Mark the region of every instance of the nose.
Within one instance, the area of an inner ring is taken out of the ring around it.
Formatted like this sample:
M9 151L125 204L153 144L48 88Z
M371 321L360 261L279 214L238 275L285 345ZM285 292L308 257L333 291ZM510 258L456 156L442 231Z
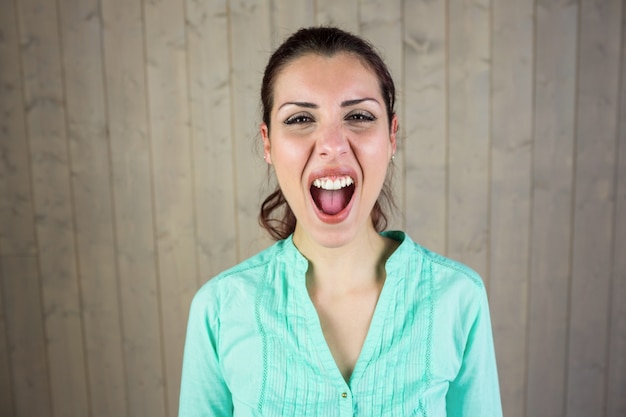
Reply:
M320 129L316 144L318 154L324 159L332 160L333 159L347 154L350 148L348 139L345 132L340 123L336 124L327 125L324 129Z

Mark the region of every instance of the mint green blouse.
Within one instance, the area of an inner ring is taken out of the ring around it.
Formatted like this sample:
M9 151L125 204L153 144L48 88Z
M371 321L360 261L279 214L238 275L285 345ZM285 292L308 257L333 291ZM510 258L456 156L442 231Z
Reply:
M502 415L497 373L487 297L481 278L468 267L431 252L415 243L402 232L385 232L385 236L402 242L386 263L387 275L361 352L348 384L343 378L335 363L322 332L318 316L304 285L308 262L295 247L291 238L278 242L268 249L210 280L198 291L191 306L184 352L179 417L230 416L242 417L255 416L323 417L344 416L454 416L487 417Z

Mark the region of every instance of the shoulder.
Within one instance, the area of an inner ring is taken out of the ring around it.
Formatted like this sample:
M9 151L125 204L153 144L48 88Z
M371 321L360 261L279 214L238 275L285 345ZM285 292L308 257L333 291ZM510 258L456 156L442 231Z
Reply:
M268 276L267 271L271 264L283 250L284 241L279 241L268 248L232 267L211 278L201 286L193 298L192 307L201 308L208 306L219 309L221 305L246 303L252 300L260 287L264 285Z
M485 286L480 275L470 267L460 262L432 251L421 245L412 241L408 235L400 232L396 232L390 236L401 241L399 257L404 264L413 266L407 271L407 275L414 275L408 280L407 285L416 289L420 288L428 293L431 301L435 303L435 309L445 310L447 314L456 313L463 316L475 314L482 306L487 304L487 299Z
M423 258L423 274L430 276L434 315L441 328L448 328L453 330L455 344L461 350L468 338L472 328L478 323L489 326L489 306L487 292L483 281L480 275L470 267L460 262L420 247Z
M455 348L458 355L462 353L472 330L477 326L486 331L490 327L488 296L484 283L480 275L470 267L460 262L429 250L414 242L413 247L414 256L420 259L419 278L422 288L423 299L430 309L430 313L434 323L434 337L441 345L451 346Z
M416 244L423 257L424 266L429 269L435 281L446 285L454 287L458 286L468 291L477 292L483 292L485 289L484 283L480 275L470 267L460 262L429 250Z
M487 295L484 283L480 275L470 267L462 263L423 248L424 258L424 264L428 268L433 280L433 289L436 296L438 307L443 312L470 324L483 308L487 308Z
M407 233L396 231L384 232L385 236L391 238L400 242L397 252L393 257L396 264L411 265L419 270L414 272L421 274L421 278L432 278L436 283L443 284L447 286L458 286L477 291L484 291L484 284L479 274L467 265L432 251L425 247L413 241Z

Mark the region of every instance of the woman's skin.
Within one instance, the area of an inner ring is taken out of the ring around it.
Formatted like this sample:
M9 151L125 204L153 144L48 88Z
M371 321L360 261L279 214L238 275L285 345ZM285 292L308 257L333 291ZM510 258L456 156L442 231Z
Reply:
M384 262L397 246L397 242L381 237L374 228L370 215L384 182L390 160L396 149L397 118L395 114L390 125L376 74L368 68L354 55L340 53L330 57L312 54L305 55L287 64L278 75L274 88L274 106L271 111L269 129L266 124L260 125L266 161L274 167L280 187L297 219L293 240L300 252L308 259L307 286L311 299L317 310L325 338L342 376L348 381L362 348L385 277ZM337 179L346 186L333 192L322 190Z

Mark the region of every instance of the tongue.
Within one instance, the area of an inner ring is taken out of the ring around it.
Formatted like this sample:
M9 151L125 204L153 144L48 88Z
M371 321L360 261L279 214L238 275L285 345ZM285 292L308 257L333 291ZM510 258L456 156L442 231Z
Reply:
M340 190L326 190L320 189L318 199L319 206L323 212L330 215L334 215L340 212L347 204L346 194Z

